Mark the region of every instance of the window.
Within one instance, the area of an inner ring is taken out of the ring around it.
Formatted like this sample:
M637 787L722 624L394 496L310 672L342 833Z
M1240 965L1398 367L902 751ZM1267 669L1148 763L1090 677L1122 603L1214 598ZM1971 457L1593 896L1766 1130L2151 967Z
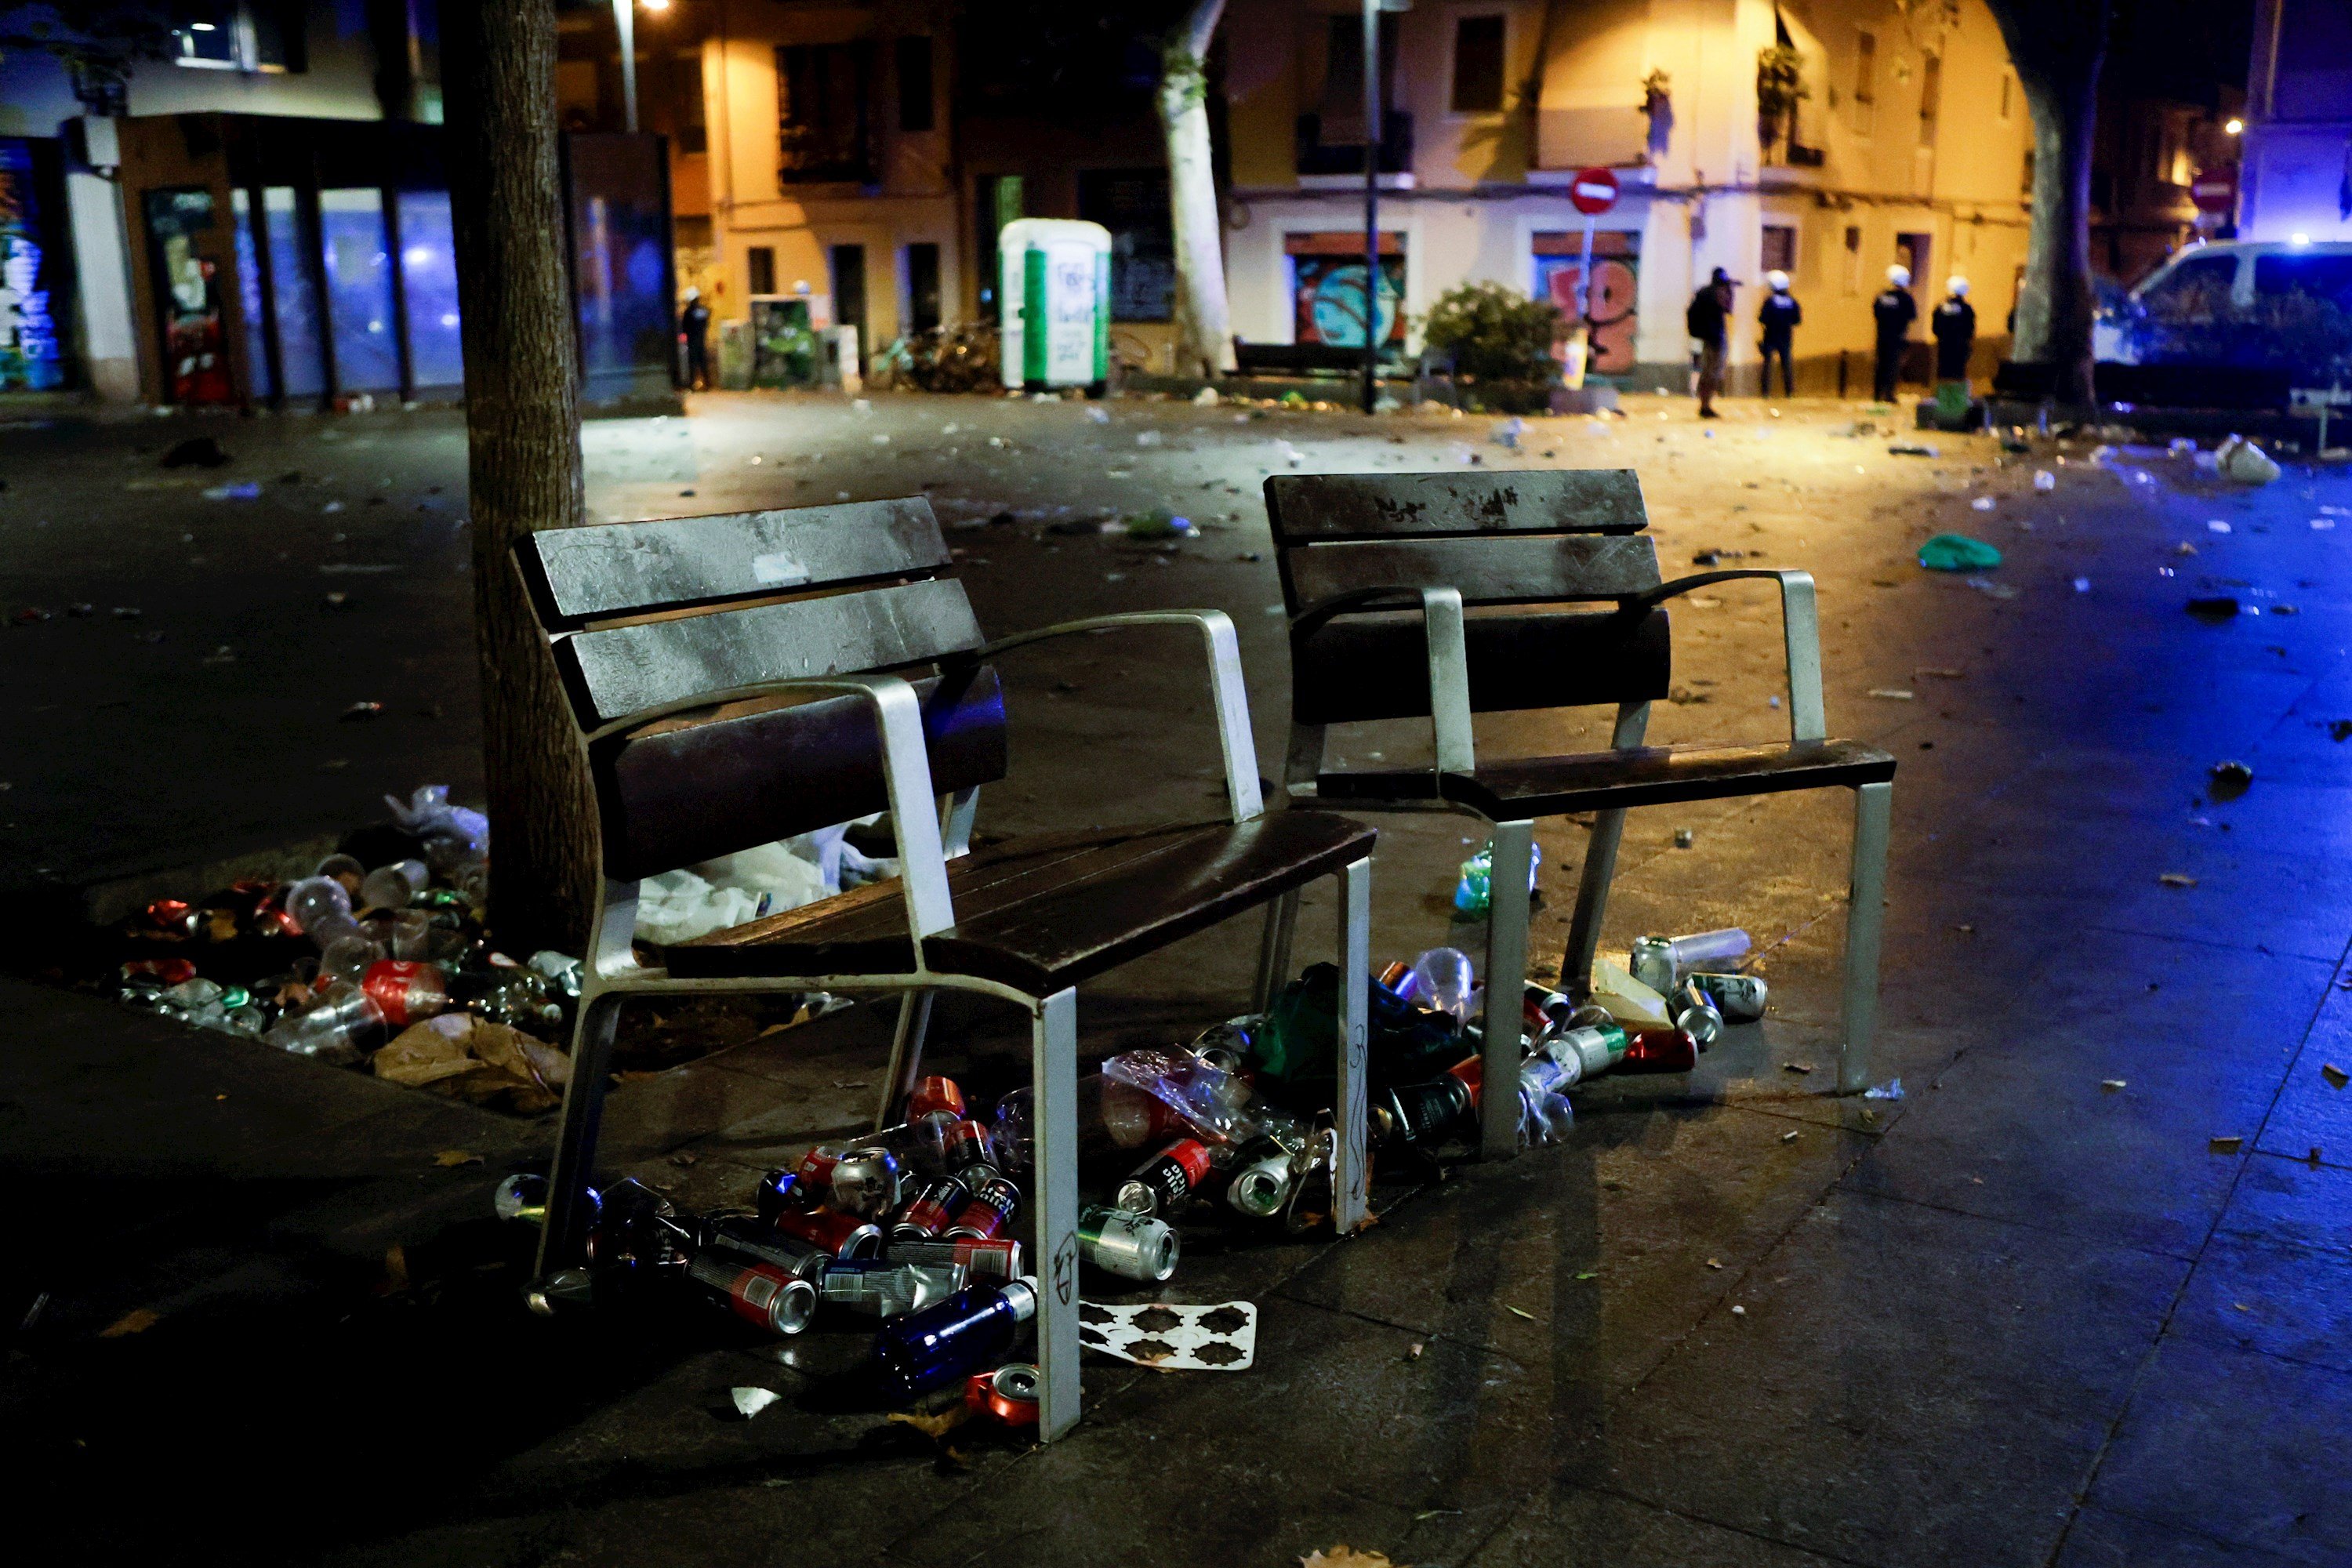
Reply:
M1939 55L1927 54L1922 58L1918 141L1921 147L1934 146L1940 107L1941 64Z
M170 7L173 58L177 64L196 68L261 71L300 71L306 68L303 29L303 7L299 0L178 0Z
M1853 127L1857 134L1870 135L1874 128L1874 98L1876 39L1873 32L1862 31L1857 34L1854 84L1853 94Z
M701 54L698 49L680 50L675 58L675 100L677 106L675 133L677 152L688 155L707 153L708 148L707 115L702 76Z
M2255 258L2254 286L2257 296L2277 297L2301 293L2345 310L2352 310L2352 255L2308 252L2301 254L2261 254Z
M1843 270L1843 290L1849 296L1860 294L1862 279L1862 233L1859 226L1849 225L1843 230L1844 266Z
M2193 257L2178 264L2141 293L2138 300L2150 318L2169 325L2210 321L2227 312L2239 260L2234 255ZM2258 258L2258 279L2262 279L2261 266L2272 258Z
M776 291L775 251L772 247L752 247L747 251L748 293L754 296L773 295Z
M837 182L869 184L874 180L869 124L873 56L872 45L862 41L846 44L781 46L776 50L780 128L779 181L783 184Z
M1768 271L1778 270L1793 274L1796 269L1796 244L1797 231L1793 226L1768 225L1761 228L1760 258L1763 268Z
M1328 16L1326 66L1320 106L1325 142L1353 140L1361 142L1364 92L1363 66L1364 55L1361 16L1351 14ZM1397 37L1395 12L1380 14L1379 50L1382 109L1385 112L1394 102Z
M903 132L929 132L935 129L933 47L930 37L901 37L895 45L898 130Z
M917 334L937 329L941 322L940 247L935 243L909 243L905 250L908 296L908 328Z
M1455 113L1494 112L1504 109L1505 74L1505 17L1498 15L1459 16L1455 28L1451 106Z

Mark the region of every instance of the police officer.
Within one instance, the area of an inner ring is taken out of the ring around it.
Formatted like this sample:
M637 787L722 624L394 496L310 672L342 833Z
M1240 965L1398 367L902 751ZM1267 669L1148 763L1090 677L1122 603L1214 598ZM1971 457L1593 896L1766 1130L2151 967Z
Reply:
M1793 374L1790 359L1793 329L1801 322L1801 308L1790 294L1790 281L1785 271L1775 269L1766 275L1769 292L1759 310L1763 367L1763 393L1769 397L1774 355L1779 355L1785 395L1793 396Z
M686 380L689 390L709 390L709 327L712 311L702 302L698 288L689 287L684 293L685 308L681 313L680 332L686 350Z
M1907 268L1896 264L1886 270L1888 286L1873 301L1875 333L1874 395L1878 402L1891 402L1895 398L1908 331L1918 314L1916 304L1909 292L1911 279Z
M1976 315L1967 298L1970 286L1964 277L1954 276L1948 280L1948 297L1931 315L1931 331L1937 344L1937 377L1939 382L1967 382L1976 328Z

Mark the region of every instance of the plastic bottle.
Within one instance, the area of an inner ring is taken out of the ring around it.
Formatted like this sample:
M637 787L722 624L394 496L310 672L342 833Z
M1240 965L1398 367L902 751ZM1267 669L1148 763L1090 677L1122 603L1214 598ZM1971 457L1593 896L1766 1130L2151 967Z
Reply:
M287 917L299 933L315 936L315 928L323 921L334 916L350 917L352 906L352 898L341 883L331 877L314 877L295 882L288 890L284 905Z
M1413 985L1409 999L1426 1009L1449 1015L1459 1024L1466 1018L1475 984L1473 963L1466 954L1450 946L1424 951L1414 959L1412 968Z
M1574 1080L1561 1064L1540 1055L1524 1061L1520 1069L1521 1116L1519 1132L1521 1142L1543 1145L1561 1141L1573 1130L1573 1110L1565 1093Z
M1206 1142L1233 1145L1255 1136L1273 1124L1288 1124L1290 1118L1258 1101L1247 1082L1187 1051L1144 1049L1119 1053L1105 1059L1101 1071L1108 1081L1140 1090L1175 1112L1192 1133ZM1139 1109L1105 1088L1104 1116L1135 1114Z
M887 1397L902 1403L967 1376L1002 1359L1013 1344L1022 1325L1034 1318L1037 1302L1034 1280L1024 1278L992 1288L971 1287L929 1308L885 1323L876 1339L872 1358L878 1383Z
M1454 908L1463 913L1475 915L1487 913L1491 906L1492 840L1488 844L1461 864L1459 879L1454 899ZM1537 871L1541 862L1540 845L1530 845L1529 892L1534 892L1537 883Z
M431 964L394 959L379 961L369 965L361 976L360 986L381 1012L383 1023L398 1029L446 1011L449 1001L446 982L440 971Z
M359 902L364 907L392 910L405 908L415 893L423 889L429 880L429 871L425 863L415 859L407 859L383 866L366 875L359 891Z
M385 1015L363 987L345 982L328 982L315 992L316 1005L299 1014L283 1017L263 1036L265 1042L293 1054L344 1064L358 1059L365 1044L383 1027Z
M323 948L319 962L319 973L325 978L356 984L371 965L389 956L383 945L362 935L354 934L336 938Z

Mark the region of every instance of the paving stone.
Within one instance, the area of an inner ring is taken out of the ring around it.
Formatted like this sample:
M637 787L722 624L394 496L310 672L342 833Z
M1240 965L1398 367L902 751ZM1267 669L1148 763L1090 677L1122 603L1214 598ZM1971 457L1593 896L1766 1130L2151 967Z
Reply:
M1557 1568L1563 1563L1607 1563L1612 1568L1810 1568L1837 1561L1759 1535L1728 1529L1616 1495L1563 1484L1538 1498L1477 1549L1463 1568Z
M2198 1260L2186 1292L2168 1325L2168 1333L2210 1344L2257 1352L2352 1373L2352 1252L2318 1250L2220 1237L2207 1247Z
M2087 1505L2077 1515L2053 1568L2279 1568L2293 1559L2182 1531Z

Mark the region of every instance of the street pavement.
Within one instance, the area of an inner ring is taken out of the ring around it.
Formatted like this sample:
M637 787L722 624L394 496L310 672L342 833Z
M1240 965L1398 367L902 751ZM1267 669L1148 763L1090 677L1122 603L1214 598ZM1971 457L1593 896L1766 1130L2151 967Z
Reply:
M1381 1172L1381 1224L1353 1242L1195 1247L1167 1299L1261 1303L1257 1364L1238 1374L1154 1374L1089 1359L1085 1425L1052 1448L922 1434L826 1401L854 1334L776 1348L696 1314L540 1321L517 1306L510 1242L482 1218L497 1174L544 1150L548 1129L131 1015L104 998L0 981L0 1160L23 1217L0 1265L10 1304L48 1297L0 1373L0 1450L28 1560L642 1564L705 1562L1284 1563L1342 1542L1412 1564L2236 1564L2352 1562L2352 1508L2332 1459L2352 1415L2352 1103L2322 1067L2352 1068L2348 877L2352 484L2326 468L2241 492L2158 448L1925 437L1853 405L1742 403L1702 426L1685 399L1637 398L1622 419L1533 419L1507 447L1497 419L883 396L871 402L746 394L586 431L591 512L601 520L929 493L992 634L1111 610L1216 605L1238 624L1265 771L1280 755L1287 661L1258 485L1268 472L1632 466L1670 575L1706 551L1818 575L1831 728L1898 754L1879 1080L1902 1100L1831 1099L1846 853L1844 797L1790 795L1633 815L1604 940L1738 923L1756 933L1775 1009L1680 1079L1596 1084L1567 1143L1496 1167ZM21 922L103 885L334 834L421 782L477 787L461 424L428 410L359 416L1 425L1 878ZM982 795L983 831L1204 815L1221 792L1196 645L1171 632L1038 647L1008 660L1013 775ZM610 1159L695 1205L743 1201L755 1174L868 1111L887 1009L859 1007L618 1088L606 1118ZM1678 601L1675 686L1654 740L1763 740L1783 732L1777 596L1738 583ZM1242 1005L1257 935L1244 921L1108 976L1081 1001L1082 1050L1180 1040ZM1484 942L1447 903L1468 819L1380 817L1375 952ZM1017 1082L1026 1035L999 1013L947 1012L932 1059L978 1087ZM1535 952L1557 962L1585 827L1547 822ZM1482 719L1481 751L1563 751L1605 743L1604 714ZM2008 560L1974 578L1921 572L1917 543L1948 528L1996 542ZM1085 525L1159 504L1195 519L1202 536L1165 550ZM1403 726L1337 734L1334 754L1392 766L1429 756L1428 737ZM157 459L188 434L215 435L236 462L193 477ZM787 1395L750 1423L715 1413L742 1384ZM1299 962L1328 944L1333 910L1308 897ZM2215 799L2208 770L2227 759L2253 769L2242 795ZM2221 594L2248 612L2217 624L2183 606Z

